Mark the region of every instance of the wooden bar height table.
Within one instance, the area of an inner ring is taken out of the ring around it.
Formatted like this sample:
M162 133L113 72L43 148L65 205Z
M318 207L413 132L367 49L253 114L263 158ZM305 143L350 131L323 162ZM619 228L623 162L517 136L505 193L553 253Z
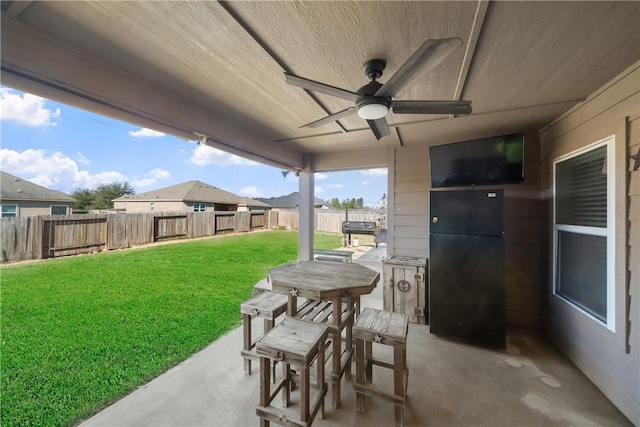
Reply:
M332 337L332 367L330 376L332 381L332 398L333 408L338 408L340 403L340 381L346 371L350 376L351 360L353 352L352 331L356 302L361 295L369 294L376 286L380 278L380 273L356 263L343 263L316 260L283 264L272 269L269 274L272 291L288 295L287 315L304 320L313 319L328 326ZM320 305L312 305L314 301L330 302L332 310L331 315L312 315L322 309ZM298 310L297 297L305 298L312 303ZM341 334L345 330L345 344L343 350Z

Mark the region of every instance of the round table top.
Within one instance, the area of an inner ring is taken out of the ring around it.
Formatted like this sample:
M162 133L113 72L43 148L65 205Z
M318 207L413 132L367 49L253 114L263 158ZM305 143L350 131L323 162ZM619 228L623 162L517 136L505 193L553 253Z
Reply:
M380 278L380 274L373 270L360 264L332 261L315 261L305 261L283 264L272 269L269 273L269 280L272 287L272 291L282 293L293 293L301 297L325 299L337 296L348 296L353 297L370 293L376 286Z

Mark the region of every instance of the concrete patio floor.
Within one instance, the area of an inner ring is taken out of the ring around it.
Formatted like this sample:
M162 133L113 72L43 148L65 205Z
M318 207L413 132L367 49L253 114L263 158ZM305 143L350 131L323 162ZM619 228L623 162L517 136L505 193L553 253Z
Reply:
M486 349L444 339L430 334L428 326L409 324L408 357L409 374L408 402L405 414L407 426L633 426L576 367L549 342L534 331L512 328L508 331L508 347L506 351ZM260 422L254 411L258 400L258 365L254 362L252 376L244 375L240 350L242 346L242 329L238 328L193 356L81 424L86 427L93 426L257 426ZM342 379L342 405L337 409L331 409L330 391L325 400L325 418L314 422L315 426L388 426L394 423L393 404L375 399L367 399L367 413L356 413L352 380ZM386 247L380 247L363 254L355 261L377 270L382 271L381 257L386 254ZM381 281L376 290L362 299L362 305L382 309L382 285ZM374 368L374 384L392 384L391 371Z

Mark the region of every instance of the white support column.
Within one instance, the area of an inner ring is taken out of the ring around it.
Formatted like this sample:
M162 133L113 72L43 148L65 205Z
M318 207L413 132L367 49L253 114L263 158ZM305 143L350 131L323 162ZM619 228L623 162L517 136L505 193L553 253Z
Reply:
M396 255L395 238L395 229L394 231L396 205L395 207L395 192L396 184L395 186L396 157L396 148L390 146L388 153L389 158L388 159L387 204L387 255Z
M299 203L299 246L298 261L314 260L314 202L315 198L314 193L314 172L311 163L311 156L305 155L305 168L299 174L299 192L300 196Z

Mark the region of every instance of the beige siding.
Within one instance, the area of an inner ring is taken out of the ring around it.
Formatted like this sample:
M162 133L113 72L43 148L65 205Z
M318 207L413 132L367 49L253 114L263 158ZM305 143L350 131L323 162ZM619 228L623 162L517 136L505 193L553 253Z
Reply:
M428 237L428 225L429 221L428 200L430 185L428 150L427 146L412 146L395 149L393 169L393 200L390 200L389 209L389 215L394 217L388 222L394 229L389 233L394 241L388 242L389 248L389 254L414 256L419 257L427 257L429 248Z
M138 213L151 212L150 205L151 207L151 201L124 201L114 202L114 209L125 209L127 213ZM188 206L181 201L153 201L154 205L154 212L188 212L193 210L192 206Z
M537 132L527 132L525 147L525 183L517 185L495 186L505 190L505 228L506 306L507 322L511 324L538 327L540 317L540 227L539 174L538 170L539 156ZM415 145L395 149L390 163L393 167L389 174L393 197L390 201L390 217L392 211L393 219L389 221L393 228L390 232L389 253L397 255L408 255L422 257L429 257L429 192L431 188L429 162L429 142L422 145Z
M3 201L2 204L17 204L19 211L19 216L51 215L51 205L57 205L55 206L61 205L68 206L68 213L70 214L72 211L72 203L56 202L21 201L18 202L14 201Z
M581 104L541 131L541 178L544 212L542 227L543 244L542 249L545 286L547 290L548 331L551 338L567 355L613 402L635 425L640 425L640 362L639 358L640 316L640 242L638 238L640 193L638 171L632 171L633 164L628 155L637 153L640 147L640 64L639 62ZM612 135L615 135L616 153L614 160L616 185L614 197L616 206L615 233L616 262L608 267L615 270L615 332L608 330L582 314L552 294L552 162L556 158Z

